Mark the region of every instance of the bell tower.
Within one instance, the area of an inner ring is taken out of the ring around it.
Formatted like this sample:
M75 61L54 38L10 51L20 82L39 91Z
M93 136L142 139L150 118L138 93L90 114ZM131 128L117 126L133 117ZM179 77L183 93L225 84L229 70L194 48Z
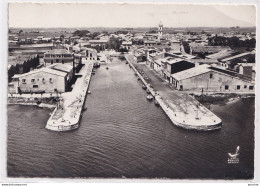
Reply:
M160 40L162 38L163 34L163 25L161 21L160 21L158 29L158 40Z

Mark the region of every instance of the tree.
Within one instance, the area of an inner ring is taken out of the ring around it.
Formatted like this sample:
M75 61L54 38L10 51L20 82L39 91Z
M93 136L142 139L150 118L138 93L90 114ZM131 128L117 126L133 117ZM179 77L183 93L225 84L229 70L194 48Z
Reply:
M73 36L85 37L86 35L90 33L88 30L76 30L73 34Z
M19 30L18 34L21 35L23 32L23 30Z

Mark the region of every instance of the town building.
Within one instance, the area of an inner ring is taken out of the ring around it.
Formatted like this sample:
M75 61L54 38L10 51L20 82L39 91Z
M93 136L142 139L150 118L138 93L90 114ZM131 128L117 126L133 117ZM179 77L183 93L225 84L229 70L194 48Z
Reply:
M121 47L122 48L129 50L130 50L130 49L132 45L132 41L123 41Z
M145 40L144 43L145 46L153 46L157 45L157 41L153 40Z

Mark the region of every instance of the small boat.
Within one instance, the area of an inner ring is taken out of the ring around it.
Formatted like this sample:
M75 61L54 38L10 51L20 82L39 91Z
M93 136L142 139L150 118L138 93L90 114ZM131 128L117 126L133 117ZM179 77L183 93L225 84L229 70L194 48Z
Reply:
M128 64L127 60L125 64Z
M137 80L141 80L140 76L139 78L138 76Z
M91 93L90 89L87 93L90 94L91 94Z
M154 103L156 106L159 106L159 103L156 99Z
M147 93L150 94L152 93L148 90L150 89L147 89Z
M150 101L153 100L153 96L149 94L149 96L148 94L146 98L148 98L146 99Z
M84 106L83 110L85 110L83 111L87 110L87 106Z
M143 83L142 87L145 91L147 88Z

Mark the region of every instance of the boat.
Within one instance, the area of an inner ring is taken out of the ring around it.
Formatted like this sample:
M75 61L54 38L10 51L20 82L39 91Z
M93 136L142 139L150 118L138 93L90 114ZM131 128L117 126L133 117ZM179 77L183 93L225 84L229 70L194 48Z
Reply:
M128 64L128 62L127 60L125 64Z
M159 106L159 103L156 99L154 103L156 106Z
M87 93L90 94L91 94L91 93L90 89Z
M142 87L145 91L147 88L143 83Z
M100 67L100 63L99 62L95 62L93 66L95 68L99 68Z
M140 76L139 78L138 76L137 80L141 80Z
M150 94L151 94L150 90L148 89L147 88L147 93Z
M87 106L84 106L83 110L85 110L83 111L87 110Z
M146 99L150 101L153 100L153 96L149 94L149 96L148 94L146 98L148 98Z

